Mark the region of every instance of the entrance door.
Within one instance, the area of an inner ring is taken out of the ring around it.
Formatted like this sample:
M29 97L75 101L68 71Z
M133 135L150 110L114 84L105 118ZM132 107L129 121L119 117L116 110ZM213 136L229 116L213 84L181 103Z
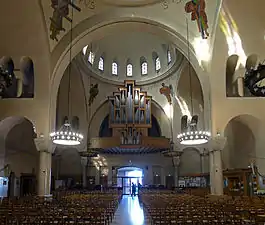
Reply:
M131 182L131 178L129 177L123 177L122 180L122 185L123 195L131 195L131 187L132 183Z
M136 186L136 193L138 196L138 183L140 183L140 179L142 178L134 177L122 177L122 185L123 195L131 195L132 193L132 184L134 183Z

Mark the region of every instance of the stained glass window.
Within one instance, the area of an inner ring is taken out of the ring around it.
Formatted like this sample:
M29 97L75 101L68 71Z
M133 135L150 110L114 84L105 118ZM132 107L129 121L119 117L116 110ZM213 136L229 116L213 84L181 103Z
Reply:
M113 62L112 65L112 74L114 75L118 75L118 66L116 62Z
M161 69L161 63L159 57L157 57L155 61L155 68L157 72Z
M104 69L104 59L101 57L100 56L98 67L99 70L103 71Z
M127 76L132 76L132 64L128 64L127 67Z
M141 71L142 75L146 75L148 72L148 67L147 62L143 62L141 66Z
M88 59L88 62L92 65L94 63L94 59L95 57L94 53L90 51Z

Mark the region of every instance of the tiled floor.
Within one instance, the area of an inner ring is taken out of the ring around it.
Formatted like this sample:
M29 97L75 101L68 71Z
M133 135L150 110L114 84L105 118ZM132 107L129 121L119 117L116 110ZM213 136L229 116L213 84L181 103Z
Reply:
M113 221L110 225L149 225L150 223L145 218L143 209L139 202L138 197L124 196L123 195L123 199L122 199L118 208L115 214Z

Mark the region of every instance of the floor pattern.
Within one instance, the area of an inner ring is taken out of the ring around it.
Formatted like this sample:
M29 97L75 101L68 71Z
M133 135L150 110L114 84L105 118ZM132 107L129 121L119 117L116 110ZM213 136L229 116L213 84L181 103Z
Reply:
M112 221L111 225L150 225L150 222L145 217L142 205L139 202L138 197L124 196L123 197L116 212L114 216L113 223Z

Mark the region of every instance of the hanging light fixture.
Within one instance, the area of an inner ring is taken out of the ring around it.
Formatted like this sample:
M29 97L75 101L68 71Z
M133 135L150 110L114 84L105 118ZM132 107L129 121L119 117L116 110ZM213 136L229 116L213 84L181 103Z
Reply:
M190 94L190 98L191 112L192 118L190 118L186 115L182 116L181 121L181 132L177 137L181 145L197 145L204 144L208 142L211 136L210 132L205 131L201 130L198 130L197 126L198 120L198 115L193 115L194 110L193 107L193 97L192 82L191 65L190 60L191 62L190 55L190 50L189 33L189 29L188 20L186 17L187 31L187 36L188 56L188 70L189 76Z
M71 125L70 120L67 120L59 130L50 134L51 139L54 144L68 146L75 146L81 144L81 143L83 139L83 135L79 133L78 132L77 130L73 129ZM72 42L73 18L73 12L74 8L72 8L72 16L70 32L70 48L69 52L70 56L70 60L68 72L69 73L68 90L68 119L70 118L71 114L70 96L71 84L71 71L72 51Z

